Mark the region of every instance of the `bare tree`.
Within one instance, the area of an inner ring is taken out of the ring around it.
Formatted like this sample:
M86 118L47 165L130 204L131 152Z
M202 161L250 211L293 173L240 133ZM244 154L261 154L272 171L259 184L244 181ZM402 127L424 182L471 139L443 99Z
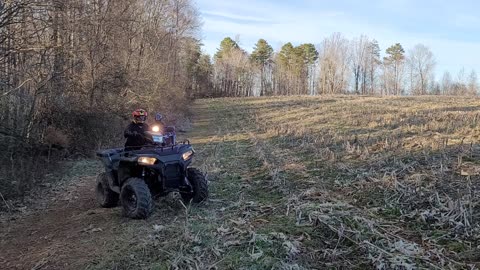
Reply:
M441 89L441 93L444 95L452 95L453 93L453 84L452 77L450 73L451 72L446 71L443 76L442 79Z
M468 78L467 91L469 95L478 95L479 87L478 77L475 71L476 70L472 70Z
M350 62L350 57L349 42L340 33L336 33L323 41L320 47L319 58L319 71L320 73L318 86L319 88L319 93L326 94L335 94L347 92L349 78L348 74Z
M467 90L466 81L467 81L465 72L465 68L462 68L458 73L456 82L454 83L452 92L456 95L466 95L468 94Z
M363 35L359 38L352 41L352 49L351 62L353 74L354 86L353 91L358 94L373 94L375 93L377 73L380 62L380 49L377 41L371 40L366 36Z
M368 61L367 62L369 41L366 36L362 35L357 39L352 40L352 55L351 60L354 82L354 92L358 94L366 94L365 79Z
M410 83L410 90L412 94L419 95L424 95L428 93L428 89L434 70L436 63L433 54L428 47L421 44L419 44L409 51L407 58L407 62L409 71L408 72Z

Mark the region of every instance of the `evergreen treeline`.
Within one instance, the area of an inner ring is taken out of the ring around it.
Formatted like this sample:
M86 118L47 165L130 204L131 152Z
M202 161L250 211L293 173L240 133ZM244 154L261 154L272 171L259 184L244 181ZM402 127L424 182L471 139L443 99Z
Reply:
M205 55L201 69L212 78L211 83L212 87L204 87L205 92L196 92L195 94L202 97L235 96L296 95L340 94L351 93L366 95L402 95L406 94L417 95L437 94L452 95L476 95L479 89L477 76L474 70L467 74L462 69L454 80L448 71L440 80L434 78L436 62L433 54L428 47L419 44L407 51L398 43L386 48L384 54L376 40L363 36L350 41L338 33L335 33L316 46L308 43L297 46L287 42L276 53L266 40L262 39L258 41L250 54L240 47L237 42L227 36L221 43L211 63Z

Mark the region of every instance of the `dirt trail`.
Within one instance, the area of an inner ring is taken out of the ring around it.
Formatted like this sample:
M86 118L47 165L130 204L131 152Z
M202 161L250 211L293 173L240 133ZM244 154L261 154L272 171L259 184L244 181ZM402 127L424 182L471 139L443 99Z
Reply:
M94 200L93 191L95 175L79 177L75 183L64 191L56 192L50 203L46 208L21 217L11 218L2 225L0 245L0 264L2 269L77 269L88 261L91 261L100 256L115 232L112 228L116 228L122 220L117 210L105 209L100 209Z

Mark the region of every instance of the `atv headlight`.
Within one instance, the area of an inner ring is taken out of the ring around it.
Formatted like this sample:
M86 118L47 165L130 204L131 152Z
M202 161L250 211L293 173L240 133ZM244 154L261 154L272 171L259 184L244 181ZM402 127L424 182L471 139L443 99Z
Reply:
M144 165L154 165L157 159L152 157L139 157L138 159L138 163Z
M152 129L153 132L159 132L160 131L160 127L158 126L153 126Z
M183 161L184 159L185 161L191 158L194 152L191 150L188 151L182 154Z

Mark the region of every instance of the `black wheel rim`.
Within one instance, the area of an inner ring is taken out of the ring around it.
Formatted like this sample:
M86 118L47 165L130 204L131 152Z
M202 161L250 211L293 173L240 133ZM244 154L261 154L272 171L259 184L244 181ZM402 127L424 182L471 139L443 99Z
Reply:
M126 188L124 195L124 200L125 206L128 212L134 212L136 208L137 204L137 199L136 195L133 191L133 190L127 187Z

